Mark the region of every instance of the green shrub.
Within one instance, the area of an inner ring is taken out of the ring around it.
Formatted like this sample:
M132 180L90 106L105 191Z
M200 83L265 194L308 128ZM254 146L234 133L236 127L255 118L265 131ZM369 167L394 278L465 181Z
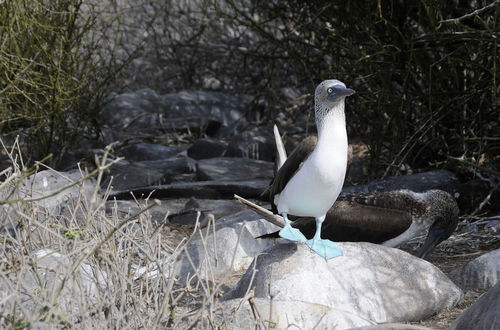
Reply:
M55 153L51 165L56 165L64 154L85 134L92 134L95 130L100 106L118 67L112 56L103 56L101 49L106 47L95 30L98 14L89 7L85 7L83 0L9 0L0 2L0 132L3 136L20 134L23 142L24 150L31 160L40 159L50 153Z

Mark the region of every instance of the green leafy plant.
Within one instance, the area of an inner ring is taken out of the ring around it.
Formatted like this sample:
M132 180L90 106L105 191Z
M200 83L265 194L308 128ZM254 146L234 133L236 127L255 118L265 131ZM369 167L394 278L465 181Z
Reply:
M50 153L54 153L53 164L57 164L65 153L85 134L89 135L95 132L100 107L117 71L121 68L113 56L104 56L107 44L101 42L102 34L98 25L99 13L82 0L59 0L55 1L29 0L11 0L0 2L0 132L3 136L10 135L21 135L25 153L33 160L38 160Z

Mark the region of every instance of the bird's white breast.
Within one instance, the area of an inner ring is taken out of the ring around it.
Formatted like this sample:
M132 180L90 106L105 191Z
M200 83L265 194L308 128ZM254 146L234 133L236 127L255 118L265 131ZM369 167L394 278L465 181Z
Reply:
M318 137L318 143L315 149L287 184L281 193L276 197L276 205L280 214L284 212L298 216L304 216L319 217L325 215L334 203L341 191L345 177L347 162L347 136L345 128L345 122L335 122L333 119L330 125L326 125Z

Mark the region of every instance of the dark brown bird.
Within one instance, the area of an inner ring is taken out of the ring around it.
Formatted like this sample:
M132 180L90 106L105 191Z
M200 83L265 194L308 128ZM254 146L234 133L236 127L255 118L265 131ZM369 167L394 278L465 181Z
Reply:
M439 190L432 190L422 193L418 193L408 190L389 191L370 194L359 194L340 197L328 212L322 228L322 238L334 241L359 241L370 242L392 247L397 247L420 235L427 234L425 241L415 254L422 259L441 242L449 238L457 227L459 211L456 201L449 193ZM298 218L293 221L292 227L299 229L308 239L315 234L315 221L311 218ZM260 238L269 238L278 237L278 232L261 236Z

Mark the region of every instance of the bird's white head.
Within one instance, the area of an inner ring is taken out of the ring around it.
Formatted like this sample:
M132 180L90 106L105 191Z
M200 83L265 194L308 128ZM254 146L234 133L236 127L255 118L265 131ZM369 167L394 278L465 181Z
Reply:
M349 96L355 93L354 89L347 88L345 84L338 80L332 79L330 80L326 80L318 85L315 91L315 112L317 124L323 121L324 118L334 109L336 109L343 114L344 109L345 97Z
M327 105L331 107L335 106L336 103L344 101L345 97L349 96L355 93L355 91L351 89L346 87L344 83L338 80L333 79L331 80L326 80L318 85L315 91L315 102Z

